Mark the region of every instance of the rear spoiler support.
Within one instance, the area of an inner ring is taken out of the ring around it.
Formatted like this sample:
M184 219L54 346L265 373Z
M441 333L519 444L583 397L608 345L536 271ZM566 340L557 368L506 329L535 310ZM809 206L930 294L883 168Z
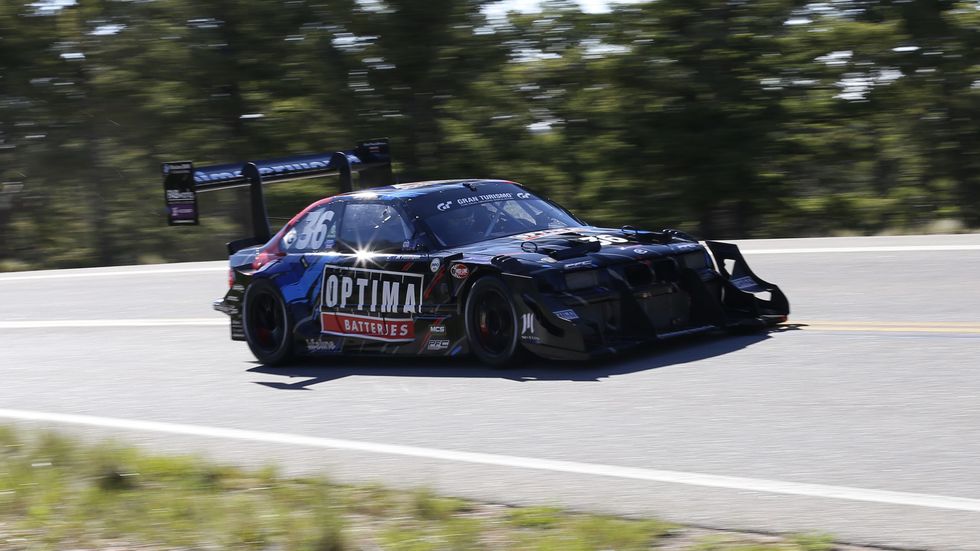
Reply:
M358 143L353 150L256 161L247 161L243 164L233 163L196 168L191 161L168 162L163 164L164 187L169 225L198 225L197 193L245 187L249 187L250 207L253 236L228 243L229 249L268 242L272 234L269 224L263 188L266 184L335 175L339 177L340 191L344 193L353 191L353 174L357 172L361 184L380 186L394 184L388 140L384 138Z
M260 243L264 243L271 239L271 230L268 219L267 209L264 196L262 177L256 164L252 162L248 162L244 166L242 173L249 185L250 205L253 233L254 240Z

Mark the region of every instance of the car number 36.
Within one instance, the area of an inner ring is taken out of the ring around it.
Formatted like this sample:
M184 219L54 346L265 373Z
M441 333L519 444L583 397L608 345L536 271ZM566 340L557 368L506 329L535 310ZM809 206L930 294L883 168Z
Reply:
M323 211L313 213L307 218L295 244L296 249L318 249L323 245L328 233L328 223L332 220L335 213L333 210L321 210Z

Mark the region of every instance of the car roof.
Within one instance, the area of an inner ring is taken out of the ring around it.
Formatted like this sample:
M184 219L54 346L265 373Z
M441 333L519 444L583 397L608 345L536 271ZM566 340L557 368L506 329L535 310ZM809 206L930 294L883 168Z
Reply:
M508 184L524 187L517 183L507 180L491 179L456 179L452 180L435 180L400 183L392 185L358 190L342 194L335 197L397 199L410 199L456 188L472 186Z

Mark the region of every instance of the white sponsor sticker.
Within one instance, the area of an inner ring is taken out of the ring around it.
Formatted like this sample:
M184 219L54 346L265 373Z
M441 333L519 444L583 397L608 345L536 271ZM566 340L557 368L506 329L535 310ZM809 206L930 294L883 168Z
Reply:
M579 238L580 241L589 242L598 242L601 246L606 246L614 244L627 243L627 239L621 237L605 234L599 234L601 235L587 236Z
M306 343L307 351L311 353L332 353L339 352L341 348L337 342L329 340L325 341L317 339L306 339Z
M534 313L526 313L521 315L522 325L522 335L533 335L535 331L534 322L535 324Z
M572 321L580 318L579 317L574 310L570 309L565 310L557 311L553 313L559 318L568 321Z
M438 351L447 350L449 346L450 341L446 339L433 339L428 342L427 349L430 351Z
M574 229L570 228L557 228L553 229L530 232L513 236L513 239L524 241L532 240L544 237L568 233L574 232Z

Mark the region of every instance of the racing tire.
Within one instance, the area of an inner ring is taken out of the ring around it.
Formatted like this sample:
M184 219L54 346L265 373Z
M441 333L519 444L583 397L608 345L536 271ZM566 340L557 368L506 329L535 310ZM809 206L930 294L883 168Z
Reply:
M525 358L526 352L520 341L517 307L514 303L511 292L502 280L494 276L485 276L476 281L471 288L466 301L464 314L466 335L472 352L481 361L494 367L503 367L517 365Z
M247 344L255 357L264 364L272 366L283 365L293 359L292 317L284 300L274 284L264 278L252 282L246 291L243 301L243 326Z

